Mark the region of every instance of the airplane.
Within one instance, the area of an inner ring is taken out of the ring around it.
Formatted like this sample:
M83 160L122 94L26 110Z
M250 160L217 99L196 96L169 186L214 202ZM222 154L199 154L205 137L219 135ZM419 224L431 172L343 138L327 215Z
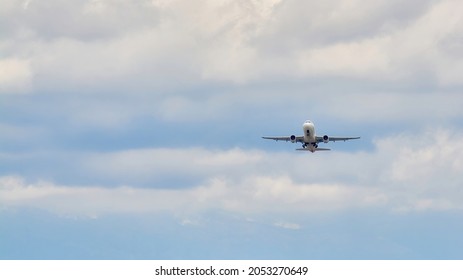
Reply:
M309 151L313 153L316 151L328 151L332 149L320 148L319 149L318 144L322 142L327 143L331 141L335 142L338 141L344 141L356 139L360 139L360 137L329 137L328 135L320 136L316 136L314 123L308 120L303 123L303 130L304 136L298 136L292 135L288 137L261 137L264 139L268 139L278 141L286 141L286 142L290 141L293 143L299 142L302 143L302 148L295 149L301 151Z

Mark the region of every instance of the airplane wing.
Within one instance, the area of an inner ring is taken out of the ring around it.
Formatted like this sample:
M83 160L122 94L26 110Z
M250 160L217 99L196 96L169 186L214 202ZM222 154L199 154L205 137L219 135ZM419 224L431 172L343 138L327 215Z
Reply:
M329 137L327 142L333 141L332 142L340 141L344 141L356 139L360 139L360 137ZM316 139L317 143L323 142L327 140L324 140L324 137L317 136Z
M303 143L303 136L295 136L295 138L294 139L290 139L292 138L287 136L285 137L263 137L261 138L266 139L278 141L284 141L289 142L287 141L295 142L299 142Z

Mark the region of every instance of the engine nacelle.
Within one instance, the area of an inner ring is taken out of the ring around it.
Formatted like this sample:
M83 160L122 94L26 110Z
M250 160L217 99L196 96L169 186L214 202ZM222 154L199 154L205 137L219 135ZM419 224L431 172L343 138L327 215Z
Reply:
M290 137L290 141L293 143L297 142L296 141L296 136L295 135L291 135Z
M329 136L325 135L323 137L323 141L324 143L328 143L329 141Z

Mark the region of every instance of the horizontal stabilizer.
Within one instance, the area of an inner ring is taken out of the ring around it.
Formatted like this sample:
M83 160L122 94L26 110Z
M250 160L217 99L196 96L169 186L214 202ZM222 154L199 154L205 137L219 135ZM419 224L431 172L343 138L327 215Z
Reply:
M315 151L329 151L332 149L324 148L316 148ZM309 151L309 152L312 150L305 148L299 148L295 150L302 151Z

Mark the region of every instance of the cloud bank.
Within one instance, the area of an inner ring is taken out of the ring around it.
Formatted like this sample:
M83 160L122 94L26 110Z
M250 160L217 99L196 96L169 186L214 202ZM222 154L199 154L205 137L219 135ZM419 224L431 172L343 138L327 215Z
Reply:
M238 149L211 151L203 149L161 149L139 150L92 155L84 160L79 168L91 168L84 171L89 176L113 177L116 181L127 181L128 185L102 186L91 186L61 185L46 181L28 182L20 176L5 176L0 179L0 200L4 208L35 207L59 214L95 217L106 214L123 213L169 213L185 217L211 211L220 211L245 216L262 215L309 214L344 211L356 209L384 209L393 213L403 213L413 211L432 211L461 210L461 192L463 164L462 159L463 144L461 134L440 130L436 132L426 132L418 135L406 134L376 140L374 152L335 152L328 154L313 155ZM195 178L195 184L177 188L163 187L163 180L167 182L183 176ZM154 186L140 188L136 183L157 182Z
M459 1L412 1L405 4L398 1L378 1L371 3L328 1L321 4L315 1L273 1L197 1L193 4L182 1L82 1L66 3L51 1L44 3L37 1L3 1L2 21L6 27L0 47L10 60L17 58L18 77L31 79L33 84L31 91L62 90L70 86L92 91L112 91L114 83L126 90L131 89L140 91L182 87L213 82L248 83L276 79L335 77L370 79L387 83L398 82L417 84L423 80L439 86L461 86L461 35L463 24L457 11L462 10Z

